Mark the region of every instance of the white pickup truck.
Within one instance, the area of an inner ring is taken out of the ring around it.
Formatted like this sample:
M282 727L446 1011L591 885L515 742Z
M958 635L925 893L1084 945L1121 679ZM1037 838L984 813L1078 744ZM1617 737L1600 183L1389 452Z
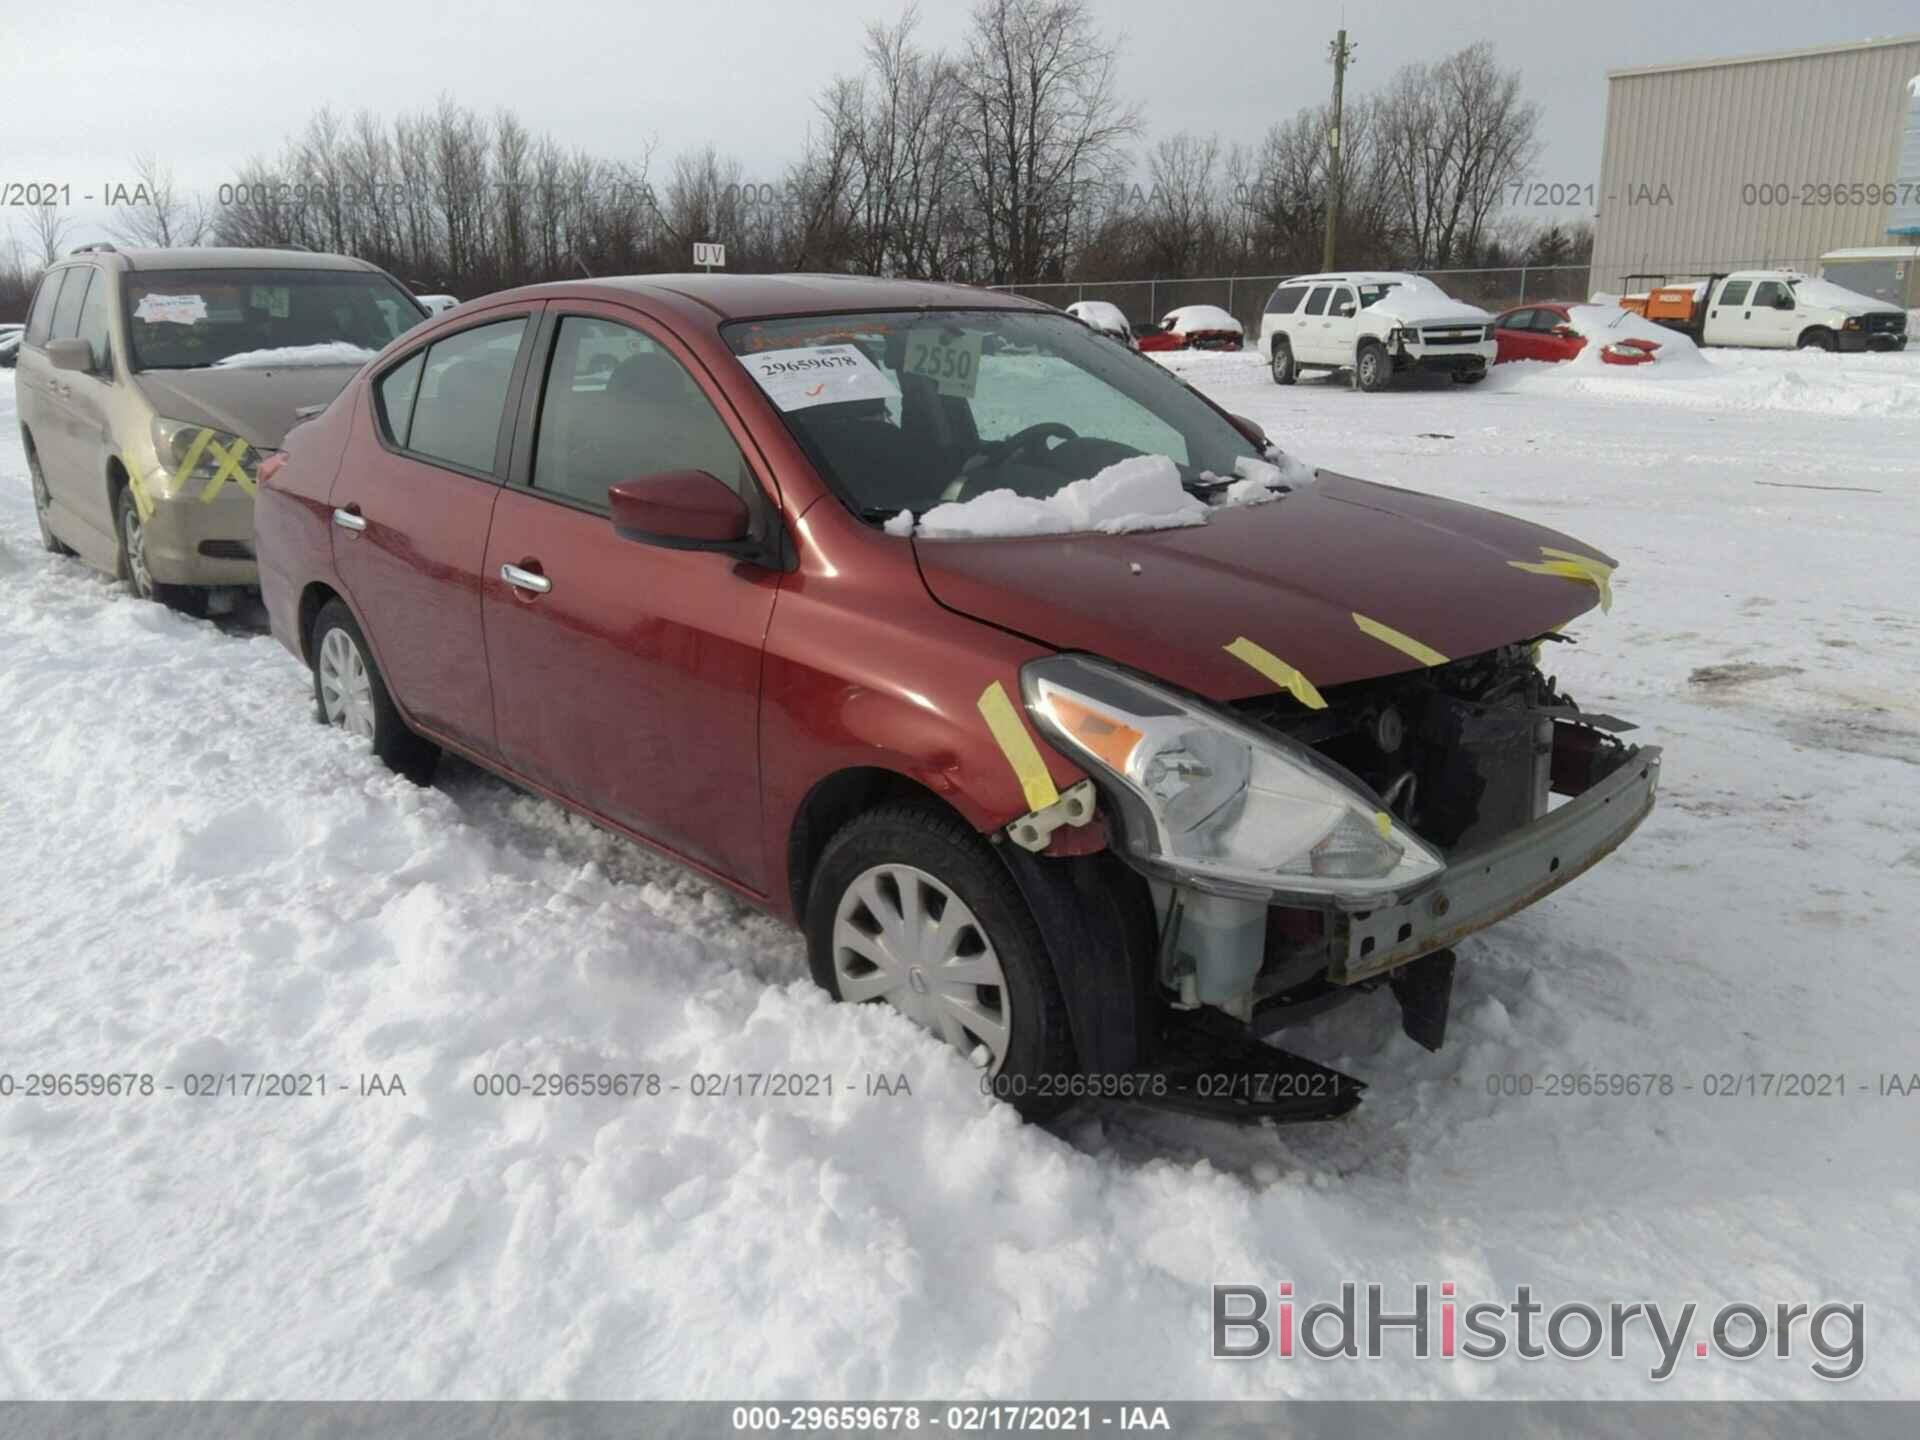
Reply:
M1658 287L1620 299L1622 306L1707 345L1770 348L1813 348L1848 351L1904 349L1907 342L1907 314L1903 309L1793 270L1750 270Z
M1455 300L1428 279L1401 271L1296 276L1281 283L1267 302L1259 345L1269 360L1275 383L1291 384L1304 369L1351 370L1357 389L1382 390L1394 376L1416 368L1448 373L1456 383L1472 383L1484 378L1497 352L1491 313Z

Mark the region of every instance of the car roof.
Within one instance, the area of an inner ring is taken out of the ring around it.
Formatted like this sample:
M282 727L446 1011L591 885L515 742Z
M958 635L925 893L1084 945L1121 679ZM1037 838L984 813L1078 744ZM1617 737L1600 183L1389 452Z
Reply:
M112 260L122 261L122 268L132 271L184 269L255 269L268 268L317 269L374 272L380 268L367 261L340 254L293 249L202 246L196 247L148 248L87 247L74 251L65 259Z
M1284 285L1299 285L1319 283L1345 283L1362 284L1394 282L1400 283L1421 278L1408 272L1331 272L1290 277L1280 283Z
M714 275L701 273L632 275L557 282L484 297L491 303L512 298L606 293L673 302L705 311L716 322L748 318L763 319L840 312L910 309L1004 309L1059 314L1052 306L1004 292L951 283L818 273Z

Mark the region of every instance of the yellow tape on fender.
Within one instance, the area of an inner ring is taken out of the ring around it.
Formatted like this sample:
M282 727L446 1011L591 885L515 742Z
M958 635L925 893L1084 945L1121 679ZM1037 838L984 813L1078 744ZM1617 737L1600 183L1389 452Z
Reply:
M133 497L137 512L143 524L151 520L155 507L146 483L140 474L138 468L134 467L129 470L128 479L128 488Z
M1352 618L1357 627L1363 632L1428 666L1447 665L1449 657L1378 621L1354 612Z
M1060 798L1037 746L1001 684L995 681L980 696L977 707L1021 785L1030 810L1041 810L1055 803Z
M1539 562L1508 561L1511 567L1530 573L1555 576L1593 585L1598 592L1603 613L1611 611L1611 595L1610 578L1614 568L1594 558L1542 545L1541 552L1546 559Z
M1305 706L1314 709L1325 709L1327 704L1316 688L1300 671L1289 665L1247 637L1242 636L1222 648L1286 690Z

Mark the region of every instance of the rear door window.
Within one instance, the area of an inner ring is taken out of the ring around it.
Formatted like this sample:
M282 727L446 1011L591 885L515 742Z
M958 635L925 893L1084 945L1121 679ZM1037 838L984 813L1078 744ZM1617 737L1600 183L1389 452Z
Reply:
M36 293L25 335L25 342L40 347L49 339L54 311L61 288L67 276L77 272L73 266L66 269L53 271L44 276Z
M523 315L466 330L433 344L427 351L404 448L421 457L487 475L495 473L497 451L516 357L528 322Z
M1326 313L1329 298L1333 290L1332 286L1319 286L1314 288L1307 302L1303 313L1312 316L1320 316Z
M1745 300L1751 282L1743 280L1726 281L1721 292L1719 303L1731 306L1741 305Z

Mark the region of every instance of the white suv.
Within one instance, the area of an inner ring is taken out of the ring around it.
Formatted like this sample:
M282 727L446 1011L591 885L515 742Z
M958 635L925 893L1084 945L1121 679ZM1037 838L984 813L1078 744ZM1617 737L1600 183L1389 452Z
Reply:
M1455 301L1430 281L1407 272L1371 272L1298 276L1283 282L1268 299L1259 344L1269 359L1275 383L1291 384L1302 369L1351 370L1357 389L1382 390L1395 374L1417 368L1447 372L1456 383L1472 383L1484 378L1495 357L1494 317L1480 308Z

